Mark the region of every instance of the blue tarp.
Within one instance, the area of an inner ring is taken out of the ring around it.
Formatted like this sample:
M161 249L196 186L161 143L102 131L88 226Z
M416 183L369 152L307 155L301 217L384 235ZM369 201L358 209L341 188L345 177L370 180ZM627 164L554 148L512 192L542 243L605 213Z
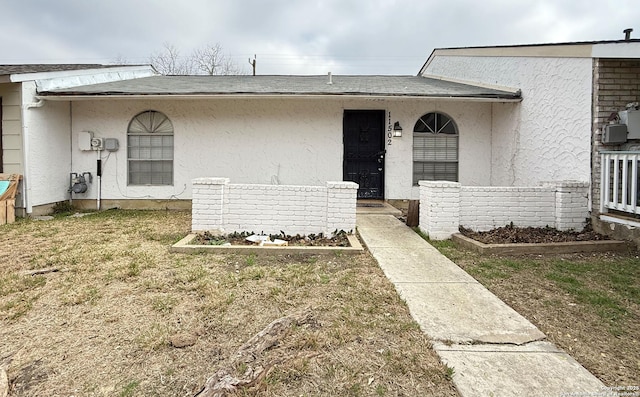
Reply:
M0 196L6 192L10 184L10 181L0 181Z

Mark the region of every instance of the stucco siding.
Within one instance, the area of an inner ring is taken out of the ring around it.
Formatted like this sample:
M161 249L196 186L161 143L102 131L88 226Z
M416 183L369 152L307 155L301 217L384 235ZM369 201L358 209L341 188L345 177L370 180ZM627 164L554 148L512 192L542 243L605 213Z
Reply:
M24 131L27 138L25 148L28 164L26 168L26 179L27 212L32 213L32 207L66 200L70 197L67 192L69 185L69 174L71 167L71 151L70 144L71 122L70 106L69 102L61 102L45 101L41 107L27 107L31 103L36 103L35 82L23 82L23 95L25 99L24 120Z
M389 105L392 121L399 120L403 129L403 138L392 138L392 145L387 147L386 168L386 199L419 199L419 186L412 186L413 158L413 128L420 117L427 113L434 112L440 112L446 114L455 121L459 134L459 181L469 186L484 185L490 183L491 169L491 103L424 100L409 100L400 102L393 102Z
M3 171L6 173L16 173L23 174L22 132L21 111L21 95L20 84L14 83L5 83L0 85L0 97L2 97L2 125Z
M121 101L74 102L73 143L73 172L95 172L97 153L78 151L77 134L81 131L92 131L96 137L117 138L120 143L120 150L111 154L103 153L102 197L107 199L130 198L184 199L191 198L191 180L200 177L227 177L239 183L322 185L328 180L342 180L342 119L338 109L330 109L319 100L305 105L285 100L261 101L234 100L168 101ZM129 121L138 113L150 109L160 111L168 116L174 126L174 186L127 186L127 129ZM96 198L95 181L87 193L87 198Z
M343 109L383 109L387 111L387 129L398 120L403 129L403 136L387 138L385 162L385 199L419 199L419 186L412 186L413 161L413 128L420 117L431 112L443 112L455 121L460 135L459 142L459 180L469 186L485 185L489 183L491 172L491 103L451 101L412 98L410 99L366 101L358 100L349 100L337 102L339 116L341 120Z
M454 119L460 132L460 181L471 186L489 184L491 176L491 103L464 103L457 101L317 98L313 99L290 98L276 99L257 99L156 100L120 100L79 101L73 103L73 130L72 134L73 172L91 172L95 175L97 153L78 150L77 136L80 131L92 131L96 137L118 138L121 150L110 154L103 152L102 199L191 199L191 179L203 177L224 177L238 183L298 185L324 185L327 181L343 179L343 114L345 109L380 109L386 111L386 127L399 120L404 130L403 137L386 138L385 179L385 199L419 198L419 188L412 185L412 129L418 118L428 112L442 111ZM174 129L174 186L127 186L126 130L129 122L137 113L150 109L162 112L171 119ZM75 197L93 199L97 197L96 179L87 192Z
M426 68L425 74L485 84L518 88L522 90L523 100L519 105L503 104L493 104L493 122L491 180L492 185L518 186L535 184L548 180L573 180L588 181L590 177L590 154L592 63L590 58L481 57L463 56L436 56Z

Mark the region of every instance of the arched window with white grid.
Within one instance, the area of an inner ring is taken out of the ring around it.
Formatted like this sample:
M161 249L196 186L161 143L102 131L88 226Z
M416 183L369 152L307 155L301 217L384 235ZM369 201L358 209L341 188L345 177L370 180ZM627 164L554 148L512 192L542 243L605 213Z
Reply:
M434 180L458 181L458 144L459 138L457 126L449 116L438 112L430 112L419 118L414 127L413 134L413 184L417 185L420 180L436 181Z
M128 178L128 185L173 185L173 161L174 143L173 138L174 132L172 123L167 116L160 112L150 110L137 114L129 124L127 132Z

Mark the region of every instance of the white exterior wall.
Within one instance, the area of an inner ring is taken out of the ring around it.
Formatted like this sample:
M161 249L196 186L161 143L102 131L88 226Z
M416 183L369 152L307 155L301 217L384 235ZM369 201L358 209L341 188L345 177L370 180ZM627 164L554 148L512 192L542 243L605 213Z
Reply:
M387 102L392 121L399 121L403 129L403 138L392 138L392 145L388 147L385 161L386 199L420 199L419 186L412 186L413 161L412 157L413 143L413 128L419 118L428 112L440 112L448 115L454 120L458 128L459 136L459 181L465 185L474 186L490 185L491 171L491 103L476 102L419 100L413 99Z
M28 107L37 101L34 81L22 83L24 135L24 149L26 160L24 185L26 185L27 213L31 213L33 207L66 200L70 197L67 191L69 187L69 174L71 167L71 159L70 136L71 127L70 106L69 102L46 102L40 107Z
M142 100L102 100L73 102L73 131L72 136L73 172L95 172L97 153L78 150L77 134L82 131L93 131L96 137L118 138L121 150L111 154L103 153L102 199L191 199L191 179L223 175L236 183L297 185L322 185L329 180L343 180L343 113L345 109L378 109L387 111L387 123L400 122L404 131L402 137L391 138L385 160L385 199L419 199L419 188L412 186L412 129L418 118L426 113L436 111L444 112L454 119L460 132L460 180L467 185L485 185L490 183L491 165L491 107L490 103L412 99L272 98L252 99ZM174 186L127 186L126 132L129 122L136 114L146 110L161 111L171 119L174 129ZM88 199L97 199L96 179L86 193L73 196Z
M493 135L491 141L491 185L519 186L536 184L545 180L573 180L588 181L590 177L590 158L592 63L591 58L495 57L436 55L425 69L425 75L436 76L478 83L518 88L522 90L523 100L520 104L494 104L492 114Z
M290 100L210 100L146 101L110 101L73 102L73 167L76 172L95 171L97 152L83 152L78 149L77 134L82 131L92 131L96 137L117 138L120 143L120 150L111 154L103 153L102 199L191 199L191 179L224 175L237 183L245 183L301 185L322 185L328 180L342 180L342 117L338 108L332 109L319 100L305 106ZM174 127L174 186L127 186L127 128L130 121L136 114L146 110L157 110L168 116ZM78 198L96 198L95 182L84 195L77 195Z

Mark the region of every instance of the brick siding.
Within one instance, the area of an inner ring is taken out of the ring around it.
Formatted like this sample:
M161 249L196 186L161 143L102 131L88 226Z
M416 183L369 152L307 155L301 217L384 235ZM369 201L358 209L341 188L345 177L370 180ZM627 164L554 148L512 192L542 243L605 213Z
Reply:
M573 182L569 181L544 183L538 187L467 187L454 182L432 182L420 181L420 229L434 239L446 239L458 231L459 225L478 231L484 231L512 223L520 227L554 227L560 230L581 229L585 226L588 215L588 194L589 184L585 182Z
M592 214L598 213L600 206L600 185L601 171L599 150L625 150L627 145L602 145L602 134L604 126L608 123L608 119L611 114L625 109L628 103L640 101L640 59L603 59L594 59L593 74L593 94L592 159Z
M277 234L282 231L291 235L299 234L303 235L323 233L330 236L334 231L343 230L349 232L355 230L356 212L356 196L358 185L351 182L329 182L324 186L261 185L253 184L230 184L228 178L198 178L193 181L192 216L192 231L247 232Z

